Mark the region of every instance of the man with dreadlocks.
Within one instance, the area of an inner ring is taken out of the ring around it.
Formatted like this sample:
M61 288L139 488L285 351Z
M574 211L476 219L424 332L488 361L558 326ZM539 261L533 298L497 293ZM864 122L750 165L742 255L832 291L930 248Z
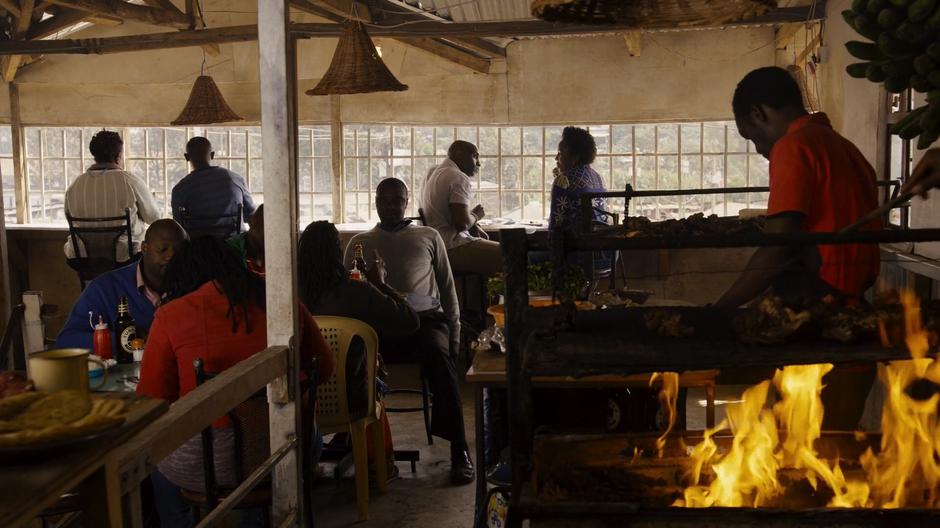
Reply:
M167 267L165 282L167 297L156 313L145 350L137 393L174 402L197 387L192 363L198 358L204 360L206 372L218 374L267 347L264 279L249 270L231 247L216 238L205 236L183 246ZM187 527L193 525L189 509L180 496L181 489L204 492L201 440L198 434L161 461L152 475L155 503L163 527ZM309 312L300 304L300 355L305 360L318 359L319 383L329 379L334 370L335 359ZM235 486L234 431L226 417L213 423L217 483L222 486ZM248 524L256 524L257 518L252 518Z
M457 485L472 482L475 474L468 450L454 357L459 347L459 309L454 282L444 241L434 228L413 225L403 217L408 201L408 189L400 179L388 178L380 182L376 190L375 203L380 222L375 228L353 237L346 249L344 263L346 270L352 266L355 245L362 244L365 255L377 256L371 267L365 268L364 261L357 264L378 282L383 273L376 273L380 256L388 263L387 277L382 281L400 292L417 294L437 299L440 307L420 312L420 329L411 337L382 339L381 348L386 359L416 355L434 396L431 429L432 434L449 441L451 449L451 481Z

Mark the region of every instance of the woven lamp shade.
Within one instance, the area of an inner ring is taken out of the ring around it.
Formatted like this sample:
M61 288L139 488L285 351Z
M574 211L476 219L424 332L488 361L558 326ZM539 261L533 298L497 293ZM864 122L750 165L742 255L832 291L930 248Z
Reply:
M170 124L175 125L188 125L221 123L244 120L236 114L226 102L213 79L206 75L200 75L195 82L188 100L180 115Z
M403 91L409 88L405 85L400 83L388 69L377 52L363 24L355 21L347 21L344 25L343 30L329 68L315 88L304 92L309 95L354 94L387 91Z
M776 0L534 0L531 5L531 11L533 15L548 21L605 25L615 24L635 27L639 29L661 29L682 27L711 26L746 20L762 14L776 6Z

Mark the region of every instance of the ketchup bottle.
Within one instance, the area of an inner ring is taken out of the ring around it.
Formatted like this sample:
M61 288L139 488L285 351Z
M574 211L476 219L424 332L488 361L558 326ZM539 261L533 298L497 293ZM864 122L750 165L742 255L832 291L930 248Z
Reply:
M103 316L99 316L99 321L94 330L93 339L94 351L96 355L103 359L110 359L113 357L112 346L112 337L108 326L103 320Z

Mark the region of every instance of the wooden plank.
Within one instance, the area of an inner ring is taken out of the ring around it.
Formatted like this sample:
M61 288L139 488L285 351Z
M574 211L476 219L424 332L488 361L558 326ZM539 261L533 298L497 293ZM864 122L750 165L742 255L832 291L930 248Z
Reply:
M27 36L28 39L43 39L86 20L92 16L92 14L84 11L74 10L62 10L64 11L54 16L33 24Z
M374 0L382 17L376 21L382 25L392 26L404 23L412 23L423 19L447 23L451 23L452 21L416 6L412 6L403 2L394 2L390 0ZM506 58L506 48L479 37L465 37L458 39L452 39L451 43L458 47L478 54L484 57L491 57Z
M287 368L287 347L270 347L231 367L200 386L172 405L169 411L151 424L118 450L119 467L122 478L122 493L128 492L151 473L157 463L216 419L245 400L272 380L283 374Z
M144 3L152 7L182 14L184 13L170 0L143 0Z
M447 42L429 38L399 38L398 40L408 45L435 55L477 72L486 74L489 73L491 64L490 60L478 57L465 51L455 47Z
M218 28L114 37L87 39L30 40L22 41L0 41L0 55L69 54L103 54L197 46L216 45L224 43L251 41L257 40L257 26L230 26Z
M331 161L333 173L333 191L332 195L333 211L333 222L337 224L344 222L345 212L345 185L343 157L343 130L341 108L342 95L330 95L330 101L331 117L330 121L331 143Z
M8 84L11 119L11 131L16 209L16 215L17 223L24 224L29 222L29 217L27 197L28 183L26 179L25 162L25 142L21 117L18 85L14 83Z
M23 39L26 35L32 21L32 15L34 4L34 0L21 0L20 7L21 16L17 17L13 29L12 39L15 40ZM5 82L12 82L21 63L22 56L11 56L0 59L0 77Z
M14 18L19 18L21 13L19 5L13 0L0 0L0 7L7 10Z
M127 406L127 417L124 424L104 440L70 450L67 455L53 453L44 457L34 457L18 461L6 460L0 468L0 490L0 526L7 527L31 526L36 515L43 510L57 503L62 494L72 490L108 462L116 447L123 445L139 431L167 410L166 402L138 396L132 393L113 393L101 397L123 399ZM101 524L85 524L89 526L101 526Z
M189 29L192 21L183 13L154 8L150 6L133 4L120 0L49 0L50 3L95 14L109 14L127 20L133 20L154 25L172 27L180 29Z
M261 95L262 145L264 151L263 170L266 201L278 205L265 212L265 274L279 279L267 284L267 336L269 345L289 345L299 334L297 302L296 263L297 237L297 115L296 44L289 30L290 0L258 0L258 23ZM307 440L302 434L300 403L296 401L299 382L299 349L293 346L289 355L287 375L274 381L268 386L271 448L273 453L290 435L297 435L297 446L305 446ZM272 476L273 497L272 522L278 527L293 515L297 515L299 525L304 525L305 517L302 498L304 486L304 449L298 447L275 466Z
M298 10L336 21L351 19L369 23L373 23L373 18L369 8L365 3L353 0L291 0L290 5Z

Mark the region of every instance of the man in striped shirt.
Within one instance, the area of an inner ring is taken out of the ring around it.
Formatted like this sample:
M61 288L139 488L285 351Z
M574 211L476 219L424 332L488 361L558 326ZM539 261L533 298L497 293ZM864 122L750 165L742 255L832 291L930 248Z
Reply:
M190 232L204 230L214 232L233 223L230 217L238 213L238 205L242 206L240 222L253 214L256 208L243 178L223 167L211 165L214 155L210 141L204 137L194 137L187 142L185 157L192 165L194 170L173 187L171 203L173 218ZM230 236L236 233L221 233Z
M95 160L94 164L71 184L65 195L65 209L73 218L93 218L123 216L125 209L129 209L133 247L128 249L126 236L118 240L117 261L127 261L137 253L146 229L146 225L160 218L160 209L152 193L143 180L123 170L123 141L117 132L104 130L95 134L89 144L89 149ZM66 258L84 256L84 250L75 251L69 238L65 245ZM82 222L74 222L79 227ZM120 225L121 221L113 224Z

